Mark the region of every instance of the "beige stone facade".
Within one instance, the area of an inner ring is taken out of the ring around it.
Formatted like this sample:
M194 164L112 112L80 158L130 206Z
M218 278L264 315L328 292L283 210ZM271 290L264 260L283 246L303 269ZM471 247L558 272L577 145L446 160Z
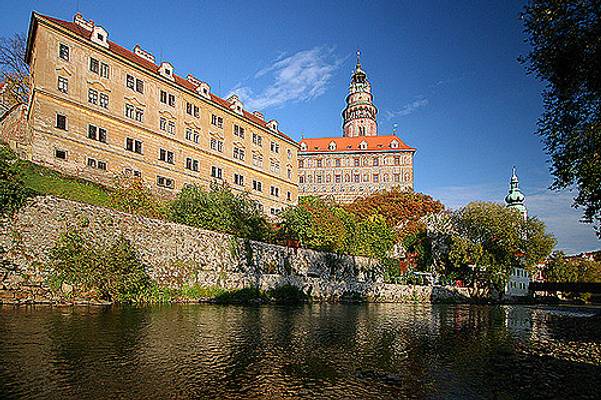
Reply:
M299 156L299 195L314 195L328 197L340 202L351 202L358 198L380 191L388 191L394 188L412 191L414 187L413 160L415 149L407 145L396 135L378 136L376 119L377 110L372 101L371 86L358 58L356 67L352 77L348 95L346 99L347 105L343 113L343 137L309 138L301 140Z
M176 75L171 63L156 64L153 56L137 46L132 52L108 40L108 31L78 15L70 22L33 14L28 41L28 62L31 68L32 87L27 124L28 137L25 143L19 143L20 153L25 152L30 160L70 174L110 185L116 174L138 175L161 194L172 195L188 184L206 186L215 181L229 184L234 191L245 191L263 206L267 213L273 213L297 201L297 143L278 130L277 121L265 121L262 114L246 112L236 95L224 100L211 93L209 85L190 75L186 79Z

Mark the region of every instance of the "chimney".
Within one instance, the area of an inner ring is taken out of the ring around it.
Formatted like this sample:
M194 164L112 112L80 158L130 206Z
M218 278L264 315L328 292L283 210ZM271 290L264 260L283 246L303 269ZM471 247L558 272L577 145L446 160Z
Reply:
M77 12L74 16L74 23L83 28L89 31L92 31L95 25L93 20L86 21L84 17L83 17L81 13Z
M134 54L138 55L140 57L145 59L150 62L155 63L155 57L149 52L142 49L138 43L134 48Z

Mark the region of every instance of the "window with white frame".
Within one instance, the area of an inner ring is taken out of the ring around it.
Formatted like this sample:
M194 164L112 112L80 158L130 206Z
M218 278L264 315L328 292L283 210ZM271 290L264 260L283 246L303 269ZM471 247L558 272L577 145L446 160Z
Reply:
M175 162L174 157L174 153L171 151L161 148L159 150L159 160L170 164L174 164Z
M242 161L244 161L245 157L245 150L241 148L237 147L234 147L233 150L233 157L234 159L238 159Z
M92 140L98 141L104 143L108 142L107 141L107 132L105 128L102 128L95 125L89 124L88 127L88 133L87 137Z
M185 135L186 140L191 141L195 143L199 143L200 135L197 131L190 128L186 128Z
M262 192L262 182L261 182L257 180L253 180L253 190L260 192Z
M234 173L234 184L238 185L239 186L244 186L244 176L243 176L239 174Z
M59 58L64 59L62 60L69 61L70 59L70 49L68 45L64 44L61 43L59 46Z
M211 119L211 124L219 128L223 128L223 118L214 114L212 114Z
M143 154L143 146L142 141L136 139L130 138L126 138L126 143L125 148L126 150L140 154Z
M223 152L223 150L224 144L222 140L211 138L210 141L210 148L215 151L222 152Z
M68 79L64 77L60 76L58 77L57 88L58 90L63 93L68 94Z
M188 157L186 159L185 168L192 171L198 172L199 170L199 161L195 159Z
M279 149L280 147L278 143L273 141L271 143L271 151L275 153L279 153Z
M236 124L234 124L234 128L233 131L234 135L239 137L243 139L245 136L245 129L242 127Z
M222 179L222 175L223 173L222 168L216 166L212 166L211 169L211 177L215 178L216 179Z
M262 146L262 136L258 134L254 133L252 135L252 140L253 144L260 146Z
M157 186L164 188L171 189L175 188L174 180L171 178L166 177L162 176L157 176Z

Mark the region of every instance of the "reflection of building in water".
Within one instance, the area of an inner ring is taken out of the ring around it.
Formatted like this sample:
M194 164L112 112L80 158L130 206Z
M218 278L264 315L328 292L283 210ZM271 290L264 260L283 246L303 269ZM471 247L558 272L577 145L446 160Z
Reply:
M523 306L506 306L501 308L503 309L505 315L504 320L505 325L508 329L512 333L518 336L528 336L532 330L533 325L532 310Z
M528 273L524 268L518 265L512 268L508 281L505 287L505 296L524 296L528 295L528 288L530 281ZM519 181L517 176L515 167L513 167L511 180L510 181L510 187L508 195L505 198L506 206L520 212L525 220L527 219L527 210L524 204L525 197L521 192L519 188Z

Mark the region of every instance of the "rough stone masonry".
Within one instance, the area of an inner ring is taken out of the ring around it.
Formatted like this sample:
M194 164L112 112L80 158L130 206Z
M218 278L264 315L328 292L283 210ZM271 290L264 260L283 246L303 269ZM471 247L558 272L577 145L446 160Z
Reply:
M100 245L114 240L121 234L134 245L148 269L147 273L163 287L180 288L185 285L217 286L229 289L256 287L264 290L286 284L295 285L315 301L338 301L345 298L360 298L376 302L423 302L468 299L467 289L444 287L398 285L383 283L383 267L374 259L293 248L241 239L233 236L143 217L104 208L48 196L35 198L15 215L0 224L0 303L55 302L65 301L63 297L51 292L47 279L51 275L49 253L62 233L70 229L80 230Z

